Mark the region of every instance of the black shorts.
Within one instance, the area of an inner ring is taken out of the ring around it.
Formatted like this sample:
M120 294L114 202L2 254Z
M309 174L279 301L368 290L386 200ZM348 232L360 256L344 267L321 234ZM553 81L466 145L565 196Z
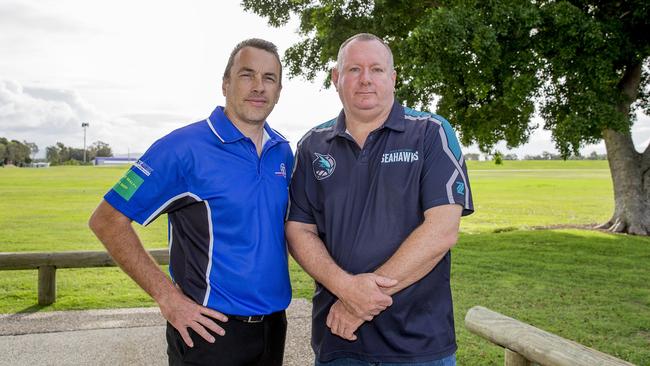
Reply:
M209 343L191 329L187 328L195 345L191 348L186 345L179 333L171 324L167 323L166 337L168 345L167 352L170 366L187 365L242 366L282 366L283 360L287 323L285 312L281 311L264 317L263 321L256 323L250 323L230 317L227 323L216 322L227 332L224 336L219 336L208 330L217 340L213 343Z

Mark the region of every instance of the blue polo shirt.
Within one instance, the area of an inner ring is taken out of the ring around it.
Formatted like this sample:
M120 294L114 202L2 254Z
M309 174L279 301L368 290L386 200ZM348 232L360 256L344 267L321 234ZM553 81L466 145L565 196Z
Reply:
M293 164L293 156L287 140L265 123L264 129L267 138L260 157L257 153L254 143L240 132L225 115L222 107L217 107L208 119L194 123L174 131L154 143L142 157L104 197L107 202L128 217L145 226L162 214L168 214L168 233L170 252L170 273L175 283L195 302L227 314L240 315L258 315L267 314L286 309L291 299L287 252L283 227L288 201L288 185Z
M414 111L395 103L386 122L367 137L364 147L360 148L346 130L343 111L337 118L310 130L299 143L295 169L290 190L291 202L287 220L317 225L319 235L333 259L344 270L353 274L373 272L393 255L410 233L423 222L423 212L438 205L455 204L463 206L463 216L474 212L466 168L457 139L448 122L440 116ZM317 284L313 300L312 346L319 360L323 362L346 357L375 362L422 362L440 359L454 353L456 349L451 291L449 282L451 258L448 252L435 268L418 282L394 295L393 305L369 322L364 323L356 332L358 340L350 342L332 334L326 325L326 318L336 297L321 285Z

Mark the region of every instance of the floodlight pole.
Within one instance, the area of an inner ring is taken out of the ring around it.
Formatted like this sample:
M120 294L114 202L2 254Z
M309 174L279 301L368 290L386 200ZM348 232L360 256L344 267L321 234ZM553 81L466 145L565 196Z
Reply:
M88 126L89 128L89 123L83 122L81 125L84 131L84 144L83 155L84 163L86 163L86 130Z

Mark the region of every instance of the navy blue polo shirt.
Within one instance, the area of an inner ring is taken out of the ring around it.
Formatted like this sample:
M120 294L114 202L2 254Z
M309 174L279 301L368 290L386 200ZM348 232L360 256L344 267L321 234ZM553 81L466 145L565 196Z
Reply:
M107 202L125 215L138 223L146 225L162 214L168 213L168 233L170 252L170 273L174 281L195 302L224 313L238 315L262 315L284 310L290 302L291 294L284 229L284 220L288 204L288 187L293 161L291 149L285 138L265 124L264 129L267 140L259 157L253 142L239 131L225 115L222 107L217 107L208 119L194 123L174 131L154 143L142 157L104 197Z
M310 130L298 144L297 159L290 190L290 205L288 220L317 225L319 235L333 259L344 270L353 274L373 272L393 255L410 233L423 222L425 210L439 205L456 204L463 206L463 216L474 212L466 168L456 136L448 122L440 116L414 111L395 103L386 122L367 137L364 147L360 148L346 130L343 111L337 118ZM318 283L313 299L312 347L322 363L337 358L349 357L374 362L424 362L448 356L456 350L450 281L450 253L447 253L435 268L418 282L394 295L393 305L369 322L364 323L357 332L358 340L350 342L332 334L326 325L326 317L336 297Z

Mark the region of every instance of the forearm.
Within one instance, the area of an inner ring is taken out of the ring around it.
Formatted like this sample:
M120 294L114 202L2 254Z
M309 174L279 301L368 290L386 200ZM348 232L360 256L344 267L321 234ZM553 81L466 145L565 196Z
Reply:
M338 266L327 250L324 243L319 237L316 232L307 229L306 226L296 222L290 221L286 223L286 233L289 250L292 256L305 271L316 281L324 286L338 297L345 286L351 275Z
M171 281L145 249L130 223L129 219L117 213L117 211L105 202L102 202L91 218L89 224L92 230L105 247L116 263L146 292L159 303L175 289Z
M193 347L194 343L187 328L190 328L205 340L211 343L215 342L214 336L208 332L208 329L222 337L226 332L213 320L228 321L227 317L217 311L197 304L175 287L167 276L144 248L131 224L131 220L109 205L106 201L102 201L89 220L89 226L104 245L111 256L122 269L126 273L158 303L163 317L177 329L184 341L189 347Z
M393 303L391 297L382 292L382 287L388 287L394 285L394 280L369 273L351 275L338 266L328 252L324 244L317 234L316 226L290 221L286 225L286 232L291 254L302 267L318 282L324 286L338 298L352 314L365 320L370 320Z
M457 240L460 215L462 208L456 205L449 205L450 207L445 206L428 210L424 222L413 231L405 240L397 251L381 266L374 273L397 280L397 285L383 289L384 293L392 295L420 280L432 270L455 244Z

